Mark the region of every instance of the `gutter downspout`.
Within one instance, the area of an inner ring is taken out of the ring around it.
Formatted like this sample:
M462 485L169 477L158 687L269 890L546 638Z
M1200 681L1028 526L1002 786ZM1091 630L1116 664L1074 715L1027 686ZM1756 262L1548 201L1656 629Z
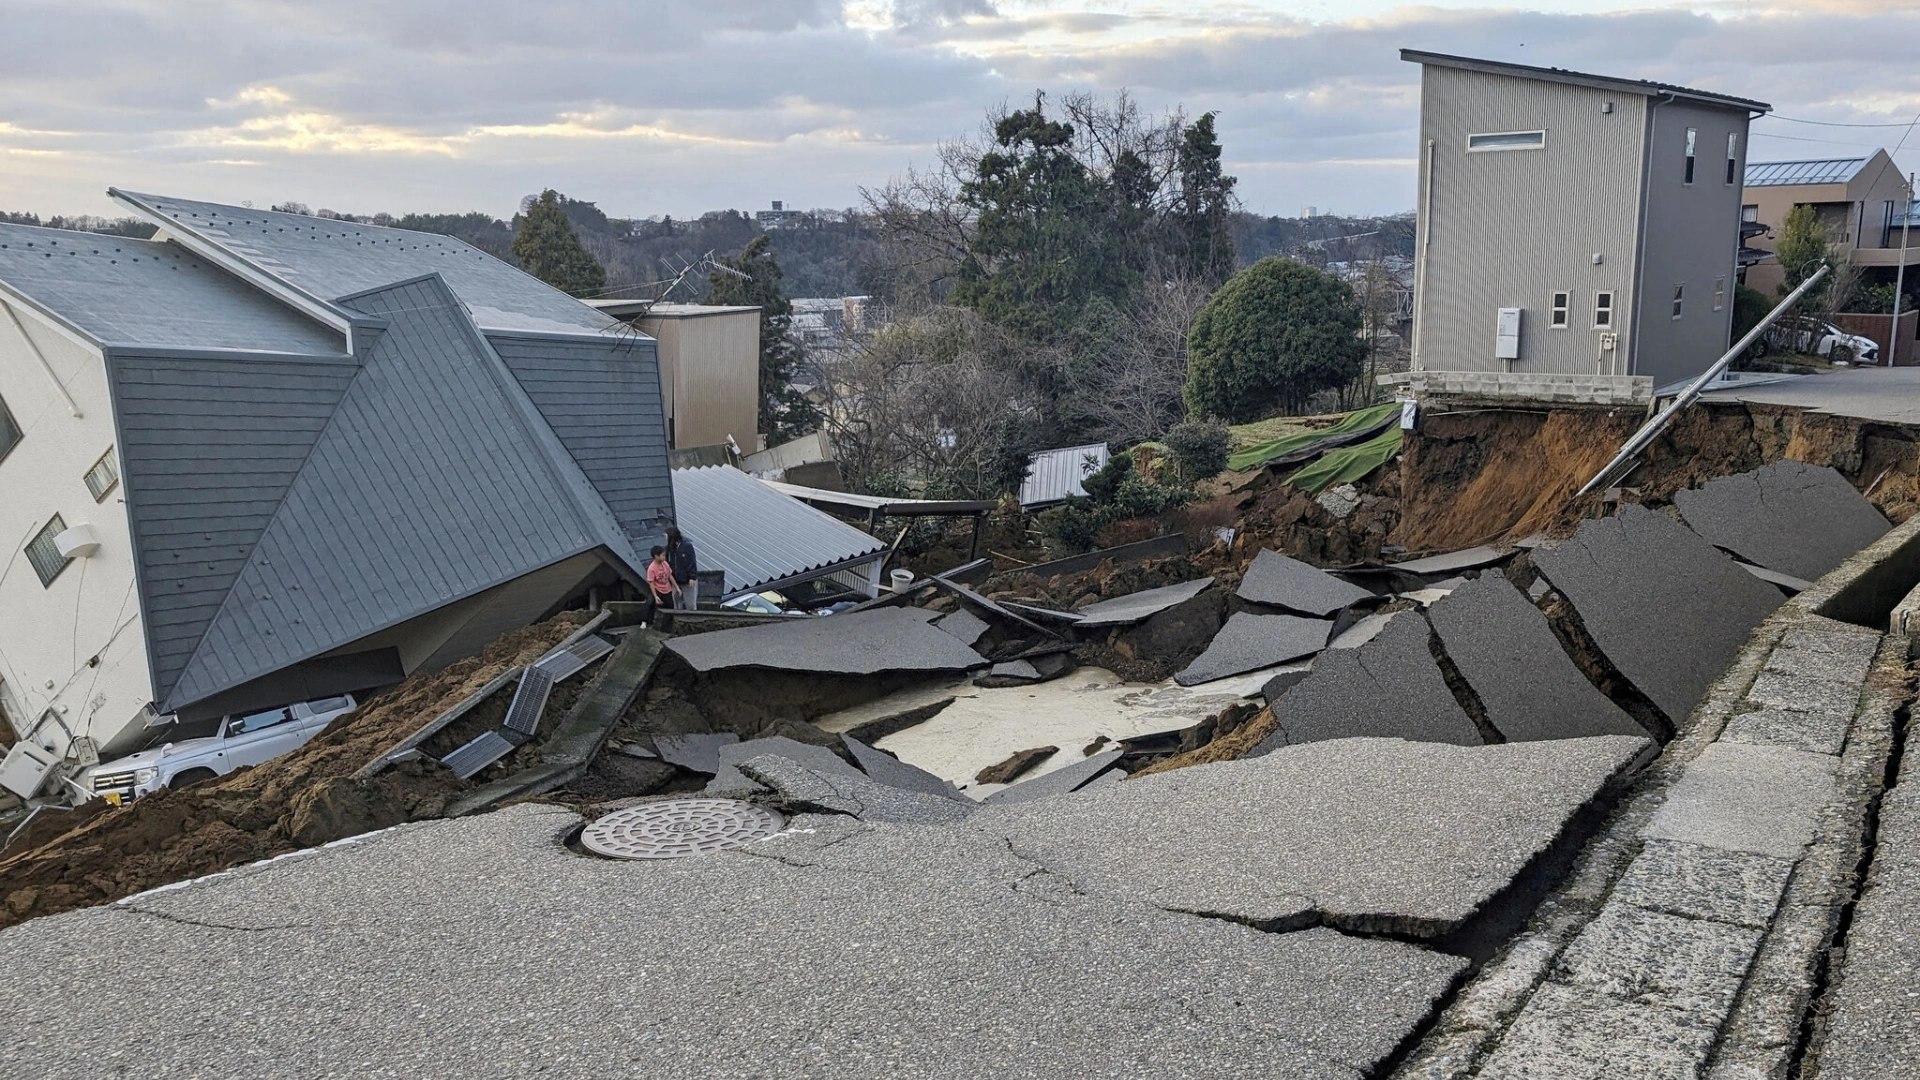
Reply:
M1643 150L1642 183L1636 226L1635 258L1628 297L1630 304L1626 365L1628 375L1638 374L1640 345L1639 330L1643 305L1641 296L1644 280L1645 251L1649 226L1648 218L1657 131L1657 107L1678 100L1672 92L1661 91L1664 101L1649 98L1647 134Z
M12 306L4 301L0 301L0 308L4 308L11 324L37 360L57 391L64 400L71 416L77 419L83 417L83 412L37 344L28 333Z
M1913 174L1910 173L1906 205L1903 212L1900 257L1896 275L1896 286L1892 309L1892 321L1889 333L1889 350L1885 366L1896 366L1902 340L1899 330L1899 323L1909 240L1910 222L1913 203Z
M1410 365L1412 371L1424 370L1421 363L1421 342L1424 324L1424 286L1428 275L1427 252L1430 246L1432 222L1431 211L1435 140L1427 139L1425 145L1425 163L1423 179L1422 206L1418 222L1421 238L1415 285L1413 343Z

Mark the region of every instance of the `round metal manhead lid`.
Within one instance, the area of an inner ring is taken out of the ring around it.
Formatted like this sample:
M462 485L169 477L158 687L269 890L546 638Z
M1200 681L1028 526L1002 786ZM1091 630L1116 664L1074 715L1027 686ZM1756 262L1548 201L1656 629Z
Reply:
M785 821L777 812L752 804L730 799L689 798L663 801L627 808L605 815L585 827L580 841L587 850L611 858L637 860L685 858L740 847L779 832Z

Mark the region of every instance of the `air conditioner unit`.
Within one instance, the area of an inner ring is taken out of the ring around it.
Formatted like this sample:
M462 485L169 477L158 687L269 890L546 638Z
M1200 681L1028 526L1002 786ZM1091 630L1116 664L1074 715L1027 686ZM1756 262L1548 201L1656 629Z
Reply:
M63 558L86 558L94 555L100 550L100 542L93 527L88 524L79 524L68 528L53 539L56 549Z

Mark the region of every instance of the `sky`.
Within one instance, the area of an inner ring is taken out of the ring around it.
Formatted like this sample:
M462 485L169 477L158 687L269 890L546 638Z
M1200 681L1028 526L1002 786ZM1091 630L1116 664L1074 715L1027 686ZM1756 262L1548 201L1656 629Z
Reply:
M524 194L551 186L618 216L688 216L719 208L858 206L861 190L934 159L940 141L977 132L988 107L1081 90L1130 93L1149 110L1215 111L1227 165L1246 208L1265 214L1398 212L1413 206L1419 68L1397 58L1403 47L1672 82L1773 103L1777 114L1755 122L1752 161L1851 156L1897 146L1920 113L1920 0L1537 0L1519 7L1451 0L1409 5L1378 0L540 0L0 0L0 210L115 216L106 186L263 206L287 200L352 213L479 210L507 217ZM1896 155L1903 169L1920 169L1920 133Z

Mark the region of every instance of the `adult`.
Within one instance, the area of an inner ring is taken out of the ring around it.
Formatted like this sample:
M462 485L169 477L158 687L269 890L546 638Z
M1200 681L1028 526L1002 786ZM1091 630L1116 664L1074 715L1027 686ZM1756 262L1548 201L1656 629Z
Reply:
M678 607L687 610L697 609L699 588L697 555L694 545L682 535L678 527L670 526L665 532L667 557L676 587L675 602Z

